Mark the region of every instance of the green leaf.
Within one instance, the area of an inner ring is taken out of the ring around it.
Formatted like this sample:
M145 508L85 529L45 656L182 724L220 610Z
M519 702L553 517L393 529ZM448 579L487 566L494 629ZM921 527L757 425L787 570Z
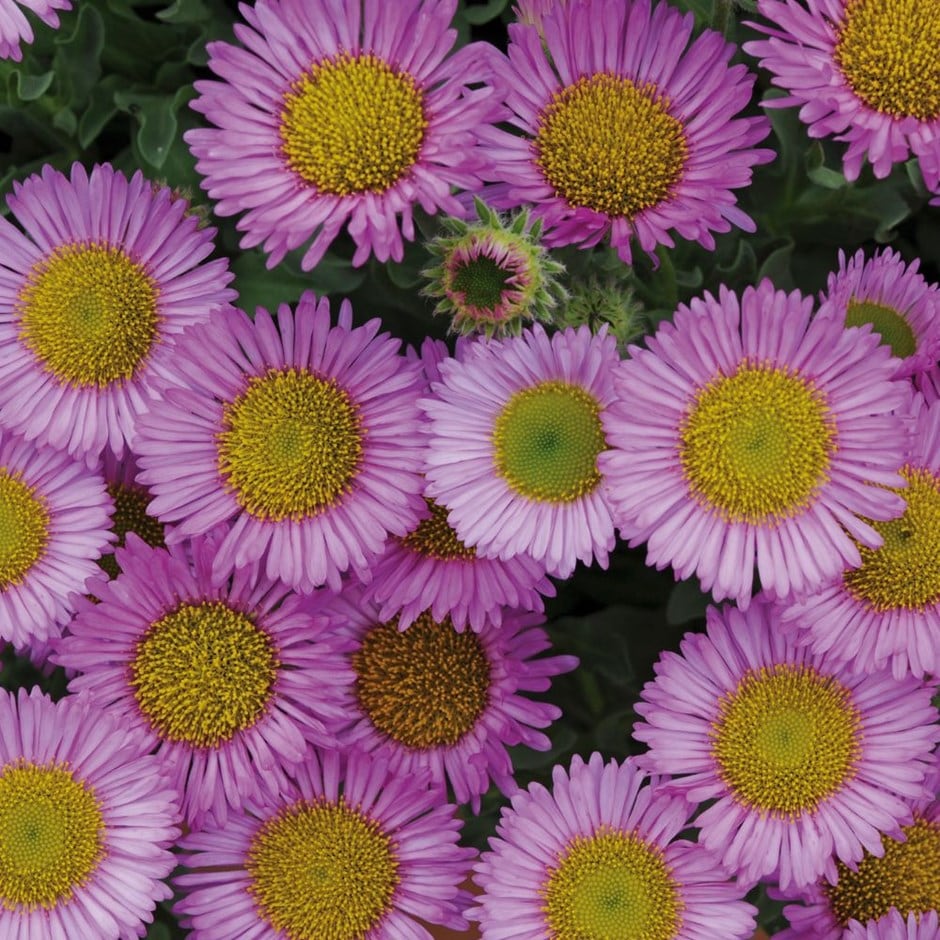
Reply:
M33 101L39 98L47 91L55 77L55 71L50 71L37 75L28 74L17 68L13 72L16 97L23 101Z
M704 617L706 609L711 602L711 597L703 593L694 579L677 582L668 599L665 616L668 623L675 626L687 623Z
M115 92L120 83L120 77L116 75L109 75L93 88L89 103L78 122L78 139L81 147L86 148L96 139L105 126L118 111L115 101Z
M146 940L171 940L172 936L168 925L161 922L156 922L151 925L146 936Z
M100 59L105 45L105 26L100 13L91 3L85 3L81 7L75 29L72 33L55 40L59 47L55 58L56 70L67 90L65 100L76 109L83 109L101 73Z
M156 14L157 18L169 23L189 23L200 22L209 18L210 12L207 6L200 0L176 0L170 6Z
M786 244L770 253L758 271L757 278L758 282L765 278L769 278L778 289L787 290L792 290L795 286L790 264L794 248L793 240L789 240Z
M471 25L481 25L487 23L496 18L501 14L507 5L508 0L488 0L484 4L476 6L469 6L464 9L463 16L466 22Z
M176 136L177 124L175 98L159 97L151 100L142 106L137 116L140 125L136 140L142 156L155 168L160 169L166 160L173 142Z

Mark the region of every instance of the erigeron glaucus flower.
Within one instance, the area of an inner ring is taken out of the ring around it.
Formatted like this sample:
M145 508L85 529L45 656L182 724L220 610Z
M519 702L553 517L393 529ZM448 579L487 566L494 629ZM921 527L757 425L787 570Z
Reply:
M940 43L940 2L931 0L758 0L758 11L768 21L751 24L770 38L745 43L743 48L773 75L773 83L787 90L787 96L765 101L766 107L800 105L800 115L811 137L833 137L849 144L843 159L843 170L848 180L856 180L866 158L878 179L887 176L893 165L916 156L928 188L935 190L940 186L940 62L936 53Z
M154 379L161 376L175 355L174 338L186 327L226 311L237 293L225 287L233 277L225 260L204 262L213 250L213 229L202 227L185 202L165 187L155 187L138 171L130 180L107 164L96 166L89 173L76 162L68 178L50 166L15 186L6 203L23 230L0 217L0 404L6 425L27 437L80 456L92 466L107 447L120 458L135 435L137 419L152 401Z
M845 940L936 940L940 935L940 914L935 910L920 917L910 913L905 919L895 910L878 921L865 924L853 923L848 927Z
M897 358L903 361L898 370L898 375L909 375L923 371L934 365L940 352L940 288L935 284L930 284L918 273L919 258L907 265L898 253L886 248L867 260L861 249L847 262L843 251L839 251L839 271L830 275L819 316L835 316L847 326L870 325Z
M59 27L58 12L72 9L72 0L0 0L0 59L11 59L19 62L22 57L21 43L33 43L34 37L33 29L24 10L29 10L34 14L46 25L54 29Z
M42 938L129 940L144 935L158 901L168 900L172 893L163 881L177 864L170 849L179 833L176 798L159 762L135 734L86 700L69 696L55 703L35 688L28 694L22 688L16 696L0 689L0 905L0 936L14 940L38 940Z
M408 774L429 768L435 787L450 785L458 802L470 802L478 811L480 799L493 782L507 794L514 791L513 767L506 747L521 744L543 751L550 747L549 738L541 731L562 715L558 706L533 699L531 694L548 692L552 678L577 667L577 657L562 655L542 656L551 648L547 634L539 625L545 618L525 611L504 611L499 626L487 620L479 631L456 632L449 618L437 621L428 613L421 614L403 631L396 620L382 621L377 609L352 588L325 603L324 612L335 618L337 635L353 640L348 659L355 675L343 707L350 725L338 734L340 745L388 755L393 771Z
M907 486L898 492L906 501L905 513L895 520L870 522L883 541L879 548L860 547L862 565L848 569L821 590L783 606L780 626L796 631L794 640L858 671L870 671L889 665L897 678L907 674L940 676L940 401L929 406L918 396L915 400L912 448L900 473Z
M493 164L487 175L496 183L486 198L500 210L527 204L544 224L544 241L550 246L576 244L587 249L608 236L622 259L630 264L633 236L644 252L652 253L659 244L673 246L673 232L713 249L715 232L727 232L734 225L753 232L754 222L738 207L732 191L750 184L752 166L772 159L773 151L753 148L770 130L764 117L735 118L750 99L754 79L742 65L728 66L735 47L708 29L692 41L693 19L662 2L652 6L649 0L572 0L557 4L541 18L541 26L510 23L508 58L493 65L494 79L504 90L515 133L490 127L480 131Z
M594 558L605 568L616 538L604 479L598 468L598 455L607 448L601 416L613 397L612 371L619 359L615 339L604 330L594 336L587 327L563 330L550 337L539 324L516 337L467 345L462 358L440 362L441 381L432 385L433 397L421 400L430 422L425 494L448 507L448 522L464 545L473 547L482 555L506 559L524 553L545 564L549 574L568 577L579 559L589 565Z
M463 211L450 189L475 190L486 158L477 141L477 128L500 117L501 109L490 88L468 90L464 83L486 78L484 46L476 44L448 57L458 33L450 27L457 0L263 0L239 7L248 25L237 24L234 32L244 47L218 42L209 43L210 67L222 81L197 81L194 106L215 126L185 133L217 215L245 213L238 223L244 248L262 244L271 267L312 237L301 267L312 269L344 226L356 244L353 264L362 264L372 255L382 261L403 258L403 239L414 239L413 208L459 215Z
M614 399L604 416L604 430L613 449L599 458L599 468L607 480L610 505L623 537L633 545L647 542L648 562L659 569L672 564L678 579L698 575L704 590L746 606L752 594L755 565L763 588L780 598L815 591L844 570L861 564L860 546L877 549L883 541L869 520L883 521L901 516L905 503L895 490L907 484L899 472L908 446L908 427L894 410L910 407L910 382L895 380L896 362L874 332L845 328L833 318L811 318L812 301L794 292L786 295L766 280L738 297L725 288L679 307L672 323L665 323L618 368Z
M132 534L116 554L121 573L114 581L96 585L97 600L83 600L54 658L57 663L78 673L69 690L86 696L113 715L158 754L168 768L188 825L198 827L212 819L219 824L250 800L275 796L312 745L334 745L333 729L346 719L339 706L353 677L344 657L349 644L330 634L327 619L316 613L310 600L294 594L280 582L265 577L257 565L241 569L222 585L214 585L210 574L221 537L216 533L167 549L154 549Z
M73 614L76 593L83 591L88 581L101 573L96 561L111 548L113 503L106 490L104 479L85 465L53 449L22 440L6 431L0 431L0 620L0 637L18 646L55 637Z
M753 935L755 908L743 901L744 890L722 874L706 850L678 837L689 821L690 808L682 798L665 792L658 778L649 778L629 759L619 764L594 752L587 763L575 755L569 771L558 765L553 769L551 790L536 782L513 796L510 807L503 809L496 835L475 867L475 881L483 892L468 915L479 922L484 940L608 940L613 937L652 940L745 940Z
M332 327L329 302L308 292L300 298L295 313L284 303L275 318L259 308L253 320L239 311L224 323L212 322L189 331L175 354L175 376L143 420L134 445L142 470L137 479L155 495L148 509L164 523L176 523L168 538L176 541L231 522L215 560L214 578L224 578L233 570L261 560L268 575L306 592L326 583L338 591L342 573L351 568L362 571L383 547L389 535L406 536L426 507L421 496L423 448L418 400L422 387L418 365L398 356L399 341L379 332L378 318L354 329L348 300L341 305L338 324Z
M181 843L188 872L175 879L181 896L174 909L192 940L433 940L426 925L441 925L460 931L467 927L462 911L465 903L458 886L467 875L475 850L458 846L459 825L454 806L445 802L439 790L429 788L426 772L403 777L390 772L387 762L354 752L348 757L330 751L314 754L295 772L295 784L265 804L254 804L221 826L188 835Z
M707 610L707 634L686 634L678 653L665 652L655 667L656 678L645 685L636 708L643 720L634 726L634 737L649 746L640 763L651 772L675 775L667 786L693 803L711 804L693 822L700 830L698 840L745 884L771 877L785 891L812 884L837 860L853 868L866 852L881 855L883 833L897 837L901 826L912 824L912 803L927 796L933 749L940 738L937 709L931 704L931 689L910 676L896 681L886 669L859 676L793 643L779 627L779 608L759 597L745 612L729 606Z

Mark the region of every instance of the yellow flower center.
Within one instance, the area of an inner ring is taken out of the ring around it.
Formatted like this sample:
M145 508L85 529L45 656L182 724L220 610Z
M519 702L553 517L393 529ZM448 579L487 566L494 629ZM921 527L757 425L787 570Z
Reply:
M855 94L872 109L897 117L912 116L922 121L935 121L940 115L940 0L847 0L834 51L834 58Z
M893 308L872 301L853 299L849 301L845 322L847 327L854 327L870 324L875 332L879 335L883 344L889 346L894 356L902 359L913 355L917 350L917 340L910 325L903 315Z
M0 591L21 583L28 572L44 554L49 534L50 516L43 499L21 479L21 474L3 467L0 471Z
M514 491L528 499L555 503L572 502L593 491L600 484L601 476L597 469L597 457L607 446L600 417L601 405L594 396L579 386L553 380L514 392L496 418L493 435L495 469Z
M348 494L361 465L364 434L357 405L334 380L292 369L269 371L266 375L251 378L247 390L225 406L221 431L218 435L219 471L241 507L257 518L278 521L288 518L298 520L324 512Z
M414 530L402 539L403 546L428 558L445 561L458 560L471 560L477 557L475 548L465 546L459 539L447 521L449 509L431 499L425 500L431 513L429 518L422 520Z
M372 54L352 56L346 53L321 60L291 85L283 100L279 133L287 166L320 192L340 196L366 192L382 193L407 174L418 159L428 123L424 110L424 94L409 73L396 70Z
M252 880L249 889L263 917L277 931L282 931L291 940L362 940L391 909L394 892L400 881L394 845L377 822L340 800L336 803L321 800L297 803L264 823L252 840L246 866Z
M637 85L630 79L605 73L584 76L554 94L540 116L538 132L533 143L535 159L549 185L572 207L586 207L607 216L630 218L668 198L682 175L689 150L682 123L669 112L669 100L651 84Z
M375 625L365 636L352 661L356 675L355 691L361 707L377 730L406 747L424 749L453 745L474 728L489 703L491 667L479 637L471 631L457 633L449 618L437 623L426 611L405 631L398 630L396 621Z
M140 487L115 483L108 485L108 491L114 501L115 511L112 522L112 528L117 537L116 547L121 547L125 545L127 533L133 532L152 547L165 547L163 525L154 517L146 513L151 497L146 490ZM112 579L117 577L120 572L114 553L108 553L99 559L99 565Z
M131 379L147 358L158 337L157 285L141 265L133 261L119 248L97 243L61 245L32 268L15 304L19 327L19 338L57 378L72 385L104 387L114 382Z
M49 909L72 898L75 891L86 884L104 856L104 821L101 808L93 790L74 776L66 763L52 762L41 766L21 759L0 769L0 905L7 910L44 908Z
M838 791L853 774L861 745L861 718L848 689L832 677L819 675L813 667L781 664L746 672L735 690L724 695L719 703L719 713L712 730L712 750L722 779L730 789L735 800L762 813L791 817L814 811L822 801Z
M279 663L273 641L248 616L220 602L205 601L197 604L183 604L151 625L139 641L131 666L131 684L139 708L160 738L200 748L214 748L254 725L263 715L272 695Z
M883 546L878 550L859 545L863 565L844 573L845 588L872 609L881 612L894 609L923 610L927 607L940 603L940 477L925 469L905 466L900 473L908 482L908 489L896 490L907 502L907 509L901 518L888 521L868 521L883 538Z
M909 913L922 914L940 907L940 824L916 816L914 823L903 830L907 838L903 843L882 835L884 854L880 859L866 852L856 871L837 861L838 883L826 887L831 910L836 920L845 927L853 917L862 923L883 917L894 907L906 918Z
M568 845L541 891L547 923L552 940L669 940L677 935L681 927L683 905L678 884L674 879L659 847L647 843L633 833L601 827L592 837L576 836Z
M698 391L692 406L680 424L679 456L686 480L695 499L731 522L765 523L798 515L810 506L827 477L830 460L836 449L836 429L824 395L798 373L767 365L743 363L731 376L718 375Z

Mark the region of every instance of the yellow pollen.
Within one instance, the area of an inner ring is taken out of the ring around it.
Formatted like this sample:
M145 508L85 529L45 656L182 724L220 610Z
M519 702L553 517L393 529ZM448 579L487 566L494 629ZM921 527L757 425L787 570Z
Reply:
M284 157L290 169L319 192L340 196L366 192L383 193L408 173L418 159L428 122L424 112L424 94L409 73L396 70L372 54L352 55L345 53L321 60L291 85L283 100L280 121L280 133Z
M400 881L394 844L377 822L350 806L341 798L337 804L323 800L296 803L263 824L252 840L246 866L251 879L249 889L263 918L277 931L283 931L289 940L362 940L392 908L395 890Z
M678 935L681 928L683 904L678 883L674 879L659 847L645 842L635 833L616 830L603 826L591 837L576 836L567 846L540 892L550 936L555 940L668 940Z
M130 668L130 681L139 708L160 738L200 748L213 748L225 743L237 733L253 726L262 716L272 696L279 663L273 641L248 616L220 602L205 601L197 604L183 604L151 625L139 641Z
M428 558L445 561L458 560L472 560L476 558L476 548L465 546L459 539L447 521L449 509L431 499L426 499L431 516L418 524L417 528L402 539L403 546Z
M823 393L797 373L764 364L744 363L730 376L719 375L699 389L690 409L680 423L679 459L692 494L697 501L730 522L761 524L796 516L810 507L828 476L829 461L836 450L836 428Z
M0 906L8 910L45 908L50 909L71 899L75 891L85 885L105 855L103 815L94 791L72 774L67 763L55 762L39 765L21 760L4 766L0 772Z
M157 285L141 265L133 261L120 249L103 243L77 243L58 247L51 254L34 265L15 303L20 339L57 378L72 385L101 387L132 378L147 358L158 337Z
M901 518L888 521L866 520L883 538L882 548L874 549L859 545L862 562L861 567L844 572L844 584L849 593L873 610L880 612L897 609L921 611L940 602L940 477L926 469L905 466L900 473L908 482L908 489L896 490L907 502L907 509Z
M114 483L108 485L107 489L115 504L115 511L112 522L112 527L117 537L117 548L125 545L127 533L131 531L152 547L165 547L163 526L155 517L148 515L146 510L150 500L150 494L142 487ZM120 570L113 552L99 558L99 565L112 579L117 577Z
M350 491L361 465L364 434L357 405L334 380L292 369L269 371L266 375L251 378L247 390L225 406L221 431L218 435L219 472L241 507L257 518L278 521L288 518L298 520L319 514L339 503Z
M899 118L911 116L923 121L934 121L940 116L940 0L847 0L834 51L834 58L849 85L858 97L872 109Z
M861 752L861 718L848 689L832 677L819 675L812 667L780 664L746 672L734 692L726 693L719 702L719 712L712 729L712 750L720 775L736 801L763 814L794 818L817 809L820 803L838 791L853 776L855 764Z
M424 749L454 745L474 727L488 705L491 676L491 666L479 637L471 631L457 633L449 618L437 623L427 612L418 617L406 631L399 631L396 620L374 626L365 636L352 659L356 677L355 689L360 706L376 729L407 748Z
M20 473L0 466L0 591L21 583L28 572L44 554L49 535L50 517L44 501L36 492L23 481Z
M637 85L628 78L602 73L582 77L555 93L541 115L534 145L535 159L547 182L571 207L585 207L608 216L630 218L668 198L682 175L689 150L682 123L669 112L670 101L651 84Z
M916 816L913 824L903 828L907 841L901 842L882 836L885 855L879 859L866 851L855 872L837 860L838 883L825 888L831 910L836 920L845 927L852 917L863 923L883 917L893 906L906 918L909 913L922 914L940 907L940 824Z
M596 397L581 387L552 379L514 393L496 418L493 433L495 470L515 492L531 500L557 503L572 502L592 492L600 484L601 476L597 469L597 457L607 446L600 417L601 407Z

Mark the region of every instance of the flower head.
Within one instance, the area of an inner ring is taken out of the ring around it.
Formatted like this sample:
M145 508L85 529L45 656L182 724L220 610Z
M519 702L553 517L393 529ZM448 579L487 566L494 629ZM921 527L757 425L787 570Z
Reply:
M548 246L575 244L589 248L608 236L624 262L631 262L631 238L635 236L642 250L652 253L658 244L673 245L671 231L713 249L713 232L727 232L733 224L753 232L753 221L737 207L732 190L749 185L752 166L772 159L772 151L753 148L770 130L765 118L735 118L750 98L753 78L742 65L728 66L734 47L708 29L690 43L693 21L665 3L652 4L647 0L572 0L555 5L541 16L541 27L520 23L509 25L508 60L494 65L494 78L506 88L506 101L516 133L486 127L481 133L494 159L489 177L497 182L489 199L500 209L531 203L534 216L542 220Z
M468 916L480 922L485 938L521 940L596 940L613 937L642 937L651 940L696 940L706 937L740 940L752 937L755 909L741 899L745 891L717 872L712 857L700 846L677 838L686 825L691 811L682 798L664 792L657 778L648 779L631 760L606 762L595 752L586 764L576 755L569 770L555 766L551 791L536 782L512 797L511 808L504 809L494 838L476 866L475 880L484 893Z
M189 332L175 357L176 375L141 424L135 447L143 471L137 478L155 494L150 509L162 522L178 523L168 537L177 541L231 521L214 562L214 578L224 578L233 570L262 559L268 575L306 592L326 583L339 591L341 574L349 568L366 569L371 556L381 551L388 535L406 536L425 509L421 494L422 446L417 402L421 389L418 366L397 355L399 341L379 332L378 318L353 329L350 303L342 303L338 325L332 327L328 300L302 295L295 315L286 304L279 308L276 320L260 308L253 320L239 311L227 324L211 323Z
M454 807L443 801L439 791L429 789L426 772L406 777L390 772L387 763L355 752L346 759L331 751L312 755L295 773L295 782L278 797L230 818L224 828L212 827L182 840L189 872L175 879L183 896L174 908L193 940L276 940L287 937L303 940L332 940L342 938L431 940L431 935L419 921L465 930L458 885L467 874L473 851L457 846L459 826Z
M188 824L201 827L209 814L219 823L250 799L270 797L287 785L287 775L305 757L309 744L334 745L332 730L344 717L338 706L353 676L343 657L348 644L329 635L326 619L315 613L312 601L293 594L283 584L264 576L257 565L239 570L223 585L214 585L210 575L221 536L217 532L165 550L150 548L134 535L116 555L122 573L115 580L96 587L98 602L84 601L54 659L79 674L69 685L117 716L157 753L170 769Z
M800 117L812 138L832 136L849 144L842 164L847 179L856 180L866 157L878 178L886 177L893 165L915 155L929 189L940 187L940 67L936 53L940 42L940 5L937 0L810 0L806 3L793 0L758 0L758 10L767 21L750 24L770 38L746 43L743 48L773 74L773 82L787 90L787 96L764 102L769 107L800 105Z
M0 403L6 424L25 436L84 457L92 466L107 447L120 458L136 433L136 421L152 400L154 379L163 374L175 355L174 339L184 328L228 309L236 294L226 286L233 277L224 260L201 263L213 251L213 229L201 227L197 218L187 213L188 204L165 187L155 188L138 172L129 180L108 165L94 167L89 174L77 163L68 177L49 166L15 187L7 202L22 230L0 217Z
M705 590L745 605L751 596L755 563L762 587L779 597L813 591L845 569L861 564L859 545L877 549L882 540L869 521L895 518L904 511L904 499L891 489L906 486L898 472L907 448L908 426L891 412L910 406L910 383L894 380L896 364L875 333L845 328L833 318L810 319L811 300L776 290L767 279L738 298L725 288L679 307L672 323L666 323L621 365L615 379L616 396L603 419L612 450L599 458L615 519L631 545L648 542L648 562L660 568L672 564L678 579L697 574Z
M135 734L86 699L68 697L55 703L34 688L28 695L22 688L16 697L0 689L0 722L5 730L0 739L0 936L7 938L69 937L121 940L144 935L157 902L168 899L172 893L163 882L176 864L170 849L178 834L175 796L158 761Z
M234 30L243 47L217 42L209 43L210 67L222 80L196 82L199 97L192 104L216 126L185 133L219 215L245 214L237 226L244 231L243 248L263 244L271 266L313 236L301 266L312 269L345 225L356 244L355 265L369 258L402 260L404 238L414 238L413 211L416 202L426 211L462 212L450 188L476 189L484 157L476 136L477 127L499 117L499 106L490 89L468 90L463 83L482 67L478 45L447 58L457 33L449 27L457 0L365 0L264 0L240 8L249 25L237 24Z
M836 859L853 868L867 852L882 855L882 833L899 836L901 826L912 823L911 803L926 796L932 749L940 738L937 709L931 705L931 690L911 677L895 680L885 671L858 676L792 643L778 627L779 609L759 598L745 612L729 607L707 611L707 634L687 634L678 653L665 652L655 668L656 678L645 686L636 708L643 720L634 727L634 736L650 747L640 762L651 771L676 775L668 786L695 803L715 801L695 819L700 841L745 883L773 875L783 890L808 885L820 877Z
M24 7L40 18L45 25L55 29L59 26L58 11L72 9L72 0L0 0L0 59L11 59L18 62L22 59L21 43L32 43L34 38L33 29L23 11Z

